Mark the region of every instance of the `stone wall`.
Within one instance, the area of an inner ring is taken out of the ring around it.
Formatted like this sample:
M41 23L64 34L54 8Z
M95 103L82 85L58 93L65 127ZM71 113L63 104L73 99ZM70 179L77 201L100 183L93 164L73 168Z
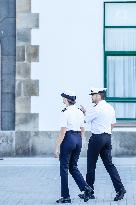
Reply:
M38 113L31 113L31 96L38 96L39 94L39 84L38 80L35 80L31 79L31 62L38 62L39 60L39 46L35 45L31 45L31 30L39 28L39 14L33 13L31 13L31 0L16 0L16 117L15 130L18 131L38 131L39 125L39 118ZM23 133L22 136L23 138Z
M39 96L39 81L31 79L31 62L39 62L39 45L31 45L31 30L39 28L39 14L35 13L31 13L31 0L2 0L0 7L0 19L3 15L10 16L15 21L16 18L16 28L12 26L12 21L11 23L9 18L9 27L2 27L2 35L5 35L5 30L9 36L11 30L13 38L13 30L15 34L16 41L12 42L8 48L8 52L10 51L11 55L6 56L8 61L1 61L3 62L8 62L4 64L6 68L9 72L14 65L16 72L14 71L15 76L14 99L14 104L15 119L10 122L7 117L5 120L7 124L12 125L12 122L15 124L15 129L9 125L9 131L5 131L4 127L0 133L0 156L30 156L31 150L30 152L31 144L29 141L34 132L39 130L39 117L38 113L31 113L31 96ZM12 56L15 63L15 58L13 48L17 48L14 49L16 57L16 66L12 62L11 56ZM9 99L6 103L8 109L11 102ZM2 53L6 51L2 45ZM11 12L9 11L13 11L13 15ZM7 81L6 84L7 87Z
M53 153L57 135L58 135L58 132L36 131L18 131L14 132L4 132L0 133L0 156L7 157L5 156L16 157L29 157L40 156L42 157L53 156ZM136 148L135 150L136 144L136 133L134 132L119 132L115 131L117 132L113 132L112 139L112 152L113 156L136 156ZM92 133L86 132L85 137L83 140L83 143L81 155L82 157L86 157L88 142L89 138L91 134Z

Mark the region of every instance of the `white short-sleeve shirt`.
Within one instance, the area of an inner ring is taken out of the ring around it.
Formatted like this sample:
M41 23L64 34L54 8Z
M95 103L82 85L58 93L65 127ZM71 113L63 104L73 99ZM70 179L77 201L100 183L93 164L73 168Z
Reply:
M113 107L108 103L104 100L101 100L97 105L93 107L89 114L87 115L85 119L86 123L91 123L91 132L95 134L100 134L105 132L106 133L111 134L111 125L115 123L116 123L115 111Z
M74 105L71 105L67 107L64 112L62 110L61 114L60 123L60 128L62 127L66 127L68 131L70 130L77 131L81 131L81 127L84 127L84 116L81 110L79 109Z

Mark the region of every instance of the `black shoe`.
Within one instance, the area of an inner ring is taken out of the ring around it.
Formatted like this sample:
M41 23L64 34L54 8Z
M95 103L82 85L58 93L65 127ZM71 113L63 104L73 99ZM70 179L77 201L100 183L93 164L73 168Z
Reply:
M93 193L89 196L89 199L95 199L95 197ZM79 196L78 194L79 198L84 199L84 194L79 194Z
M84 197L84 202L86 202L90 199L91 199L93 193L93 189L89 186L85 186Z
M125 189L121 189L118 193L117 191L117 194L115 198L114 197L114 201L117 201L123 199L126 192L126 190Z
M79 198L84 199L84 194L79 194L79 196L78 194Z
M71 203L71 201L70 197L64 198L63 197L59 199L55 202L58 203Z

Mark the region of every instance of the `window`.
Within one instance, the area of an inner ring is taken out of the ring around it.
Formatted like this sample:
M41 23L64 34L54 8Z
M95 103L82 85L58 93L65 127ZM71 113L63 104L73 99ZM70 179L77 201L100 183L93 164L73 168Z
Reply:
M136 11L136 1L130 2L105 2L104 5L104 84L107 89L107 100L112 104L116 111L117 119L124 120L136 120Z

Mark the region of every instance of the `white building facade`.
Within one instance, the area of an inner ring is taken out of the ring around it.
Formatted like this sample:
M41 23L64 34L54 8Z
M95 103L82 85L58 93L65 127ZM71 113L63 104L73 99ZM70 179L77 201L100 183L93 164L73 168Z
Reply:
M13 156L52 156L57 135L60 128L59 123L60 113L64 106L62 102L61 93L66 89L75 91L77 95L77 106L83 105L89 110L92 105L91 100L89 95L91 87L107 87L107 101L113 105L116 111L117 121L117 125L112 134L113 156L123 155L128 156L136 155L136 54L136 1L73 0L12 0L8 1L2 0L0 2L0 68L1 72L0 95L1 100L0 107L0 157ZM87 146L91 133L86 131L81 155L86 157ZM89 132L89 126L85 128Z
M115 108L119 125L128 126L135 128L136 122L136 54L136 1L122 1L84 0L71 0L67 1L61 0L47 0L43 1L32 0L32 11L40 13L40 20L39 29L32 32L32 43L40 45L39 55L40 54L39 64L32 64L32 77L37 79L39 79L39 97L32 97L32 112L39 112L39 129L46 131L55 131L59 129L58 123L59 113L63 107L62 100L60 96L64 89L74 90L77 95L77 105L83 104L88 110L91 105L89 94L91 86L96 87L107 87L107 99Z

